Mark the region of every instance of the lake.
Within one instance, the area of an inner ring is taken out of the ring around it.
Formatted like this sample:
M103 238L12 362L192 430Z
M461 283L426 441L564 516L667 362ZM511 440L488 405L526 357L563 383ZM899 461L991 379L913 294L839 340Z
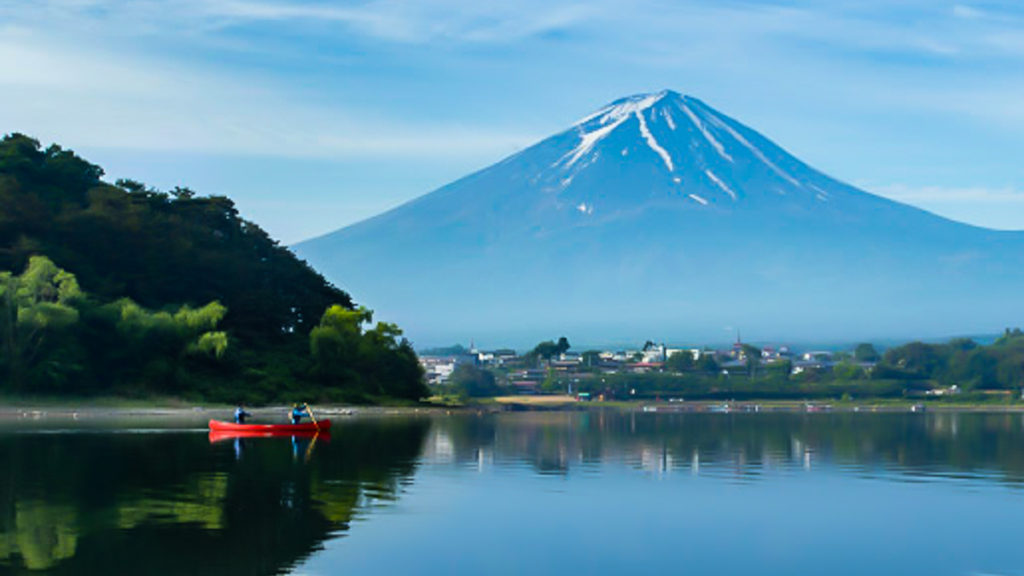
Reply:
M199 418L189 422L124 421L115 426L42 421L26 425L19 420L0 426L0 574L304 574L717 574L806 575L837 574L1024 575L1024 415L992 413L857 413L657 414L594 410L577 412L336 417L330 438L253 438L212 441Z

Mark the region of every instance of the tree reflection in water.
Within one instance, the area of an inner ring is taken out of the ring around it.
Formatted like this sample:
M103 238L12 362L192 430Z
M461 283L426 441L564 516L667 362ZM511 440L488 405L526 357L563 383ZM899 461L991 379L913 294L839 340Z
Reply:
M1024 414L855 414L851 413L653 414L595 410L579 412L439 416L435 418L360 418L337 422L331 438L249 438L210 443L205 433L138 434L101 432L0 434L0 572L16 574L279 574L294 568L332 539L347 533L351 521L377 503L395 501L421 465L458 467L462 473L489 467L512 476L600 473L610 467L654 474L682 473L755 483L776 470L795 473L835 470L896 481L967 477L1021 486L1024 474Z
M340 422L331 439L249 438L211 444L205 434L185 433L137 434L118 433L2 434L0 443L0 570L6 574L281 574L345 530L370 493L377 499L397 498L401 483L412 477L430 422L419 419Z

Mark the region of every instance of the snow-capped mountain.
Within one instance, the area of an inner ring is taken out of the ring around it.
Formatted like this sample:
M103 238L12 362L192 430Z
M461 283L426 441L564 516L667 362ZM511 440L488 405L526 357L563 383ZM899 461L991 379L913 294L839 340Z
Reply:
M854 338L866 336L907 336L989 331L1020 322L1024 308L1016 297L1024 279L1024 233L992 231L961 224L861 191L814 170L760 134L694 98L666 91L620 99L578 121L574 126L496 164L381 215L297 246L298 253L382 316L402 323L420 345L470 339L518 344L563 333L590 341L654 337L671 340L721 339L727 326L767 338Z

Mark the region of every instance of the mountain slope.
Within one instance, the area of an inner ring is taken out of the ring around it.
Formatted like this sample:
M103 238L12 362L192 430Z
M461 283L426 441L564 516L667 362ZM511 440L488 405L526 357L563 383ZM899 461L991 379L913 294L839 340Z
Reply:
M667 91L623 98L582 119L578 124L494 165L376 217L299 245L296 250L332 279L349 286L356 298L403 321L421 343L471 338L525 343L555 331L601 340L655 336L667 339L719 339L725 326L742 326L745 333L774 337L842 337L992 330L1019 319L1021 310L1012 293L1021 285L1023 234L970 227L858 190L812 169L758 133L693 98Z

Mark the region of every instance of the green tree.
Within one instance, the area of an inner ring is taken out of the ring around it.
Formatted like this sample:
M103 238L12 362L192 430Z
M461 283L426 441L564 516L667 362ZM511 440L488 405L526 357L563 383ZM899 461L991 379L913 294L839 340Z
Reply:
M600 351L596 350L586 350L581 355L582 365L588 367L595 367L599 366L601 362Z
M844 381L857 380L864 378L865 372L861 366L853 362L847 361L841 361L833 367L833 376L835 379Z
M570 344L565 336L559 338L557 343L550 340L544 341L536 345L529 355L536 358L541 358L547 360L566 352L570 349Z
M202 334L194 345L190 349L191 352L211 356L217 359L222 359L228 348L228 340L227 333L222 331L210 331Z
M902 346L891 348L883 355L883 361L887 367L895 368L913 378L933 378L946 364L948 350L941 346L919 342L912 342Z
M713 354L707 353L702 353L695 363L696 370L705 373L716 373L719 371L720 367L715 359Z
M958 362L951 367L950 377L946 384L955 384L966 390L979 389L990 389L999 387L1000 383L999 365L1000 361L999 353L986 349L975 349L964 355L962 360L958 357ZM1008 375L1004 370L1002 376Z
M2 362L7 370L9 385L15 389L24 389L31 378L44 385L58 380L69 370L68 355L58 353L67 331L79 321L80 314L76 307L84 298L74 275L58 267L49 259L43 256L33 256L22 274L17 276L7 272L0 272L0 304L3 308L0 317L0 328L3 334L3 351Z
M564 335L558 339L556 351L559 355L569 351L570 347L570 344L568 340Z
M105 315L121 337L118 350L107 358L107 366L116 366L118 371L125 374L126 383L134 387L154 387L166 392L180 391L187 387L189 356L198 359L222 360L230 344L226 332L216 329L227 313L227 308L215 301L198 308L183 305L174 311L163 310L151 311L125 298L105 306Z
M1014 329L1006 328L1003 335L994 343L997 345L1003 345L1011 343L1014 339L1020 339L1024 338L1024 333L1019 327Z
M402 331L394 324L379 321L372 329L364 331L363 325L372 322L372 312L362 306L353 310L340 305L332 305L324 312L319 325L310 332L310 348L315 371L322 382L333 388L367 397L388 396L417 400L429 395L418 359L410 343L402 337Z
M685 350L684 351L675 353L668 358L666 362L666 369L670 371L679 373L693 371L696 367L696 362L693 355L689 351Z
M748 370L748 374L753 377L756 373L761 364L761 349L748 344L742 344L742 351L745 363Z
M854 350L854 358L860 362L877 362L881 358L875 347L870 343L859 343Z
M497 385L494 373L470 364L458 364L452 374L450 380L452 386L459 394L474 398L495 396L501 394L501 388Z
M363 324L372 321L372 311L362 307L352 310L336 303L325 310L318 325L310 332L310 348L317 372L324 378L338 383L351 382L358 379L357 364Z

